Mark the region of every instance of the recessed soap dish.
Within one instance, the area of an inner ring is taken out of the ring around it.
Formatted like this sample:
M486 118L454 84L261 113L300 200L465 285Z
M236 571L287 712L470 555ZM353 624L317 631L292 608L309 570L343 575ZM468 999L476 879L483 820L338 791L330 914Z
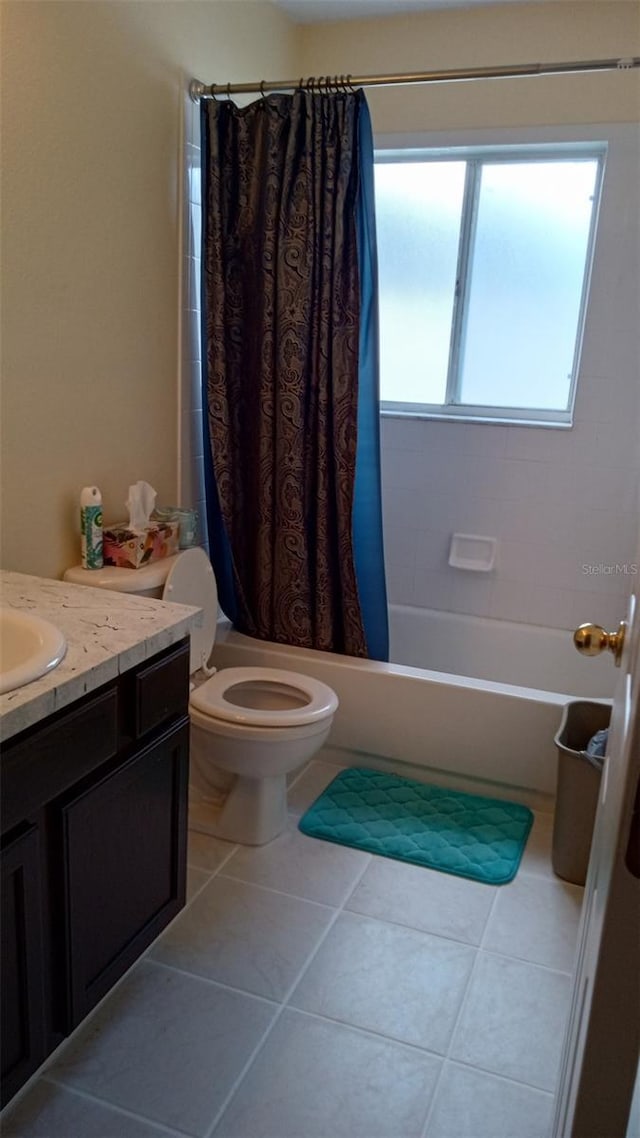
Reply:
M473 571L487 572L494 568L497 544L496 538L468 534L454 533L452 536L448 564L453 567Z

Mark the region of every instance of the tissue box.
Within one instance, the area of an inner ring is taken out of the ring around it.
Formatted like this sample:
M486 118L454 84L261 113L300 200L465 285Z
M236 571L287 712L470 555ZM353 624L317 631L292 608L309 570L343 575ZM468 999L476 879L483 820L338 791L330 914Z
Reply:
M119 523L103 530L103 564L131 569L136 569L157 560L176 554L179 550L179 521L162 522L158 521L140 530L134 530L125 523Z

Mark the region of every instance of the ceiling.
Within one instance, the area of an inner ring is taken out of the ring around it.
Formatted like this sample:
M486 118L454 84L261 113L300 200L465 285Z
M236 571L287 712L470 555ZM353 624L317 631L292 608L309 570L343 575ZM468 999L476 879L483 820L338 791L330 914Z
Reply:
M314 23L322 21L329 21L390 16L402 13L431 10L471 7L493 3L518 3L526 0L272 0L282 10L296 23Z

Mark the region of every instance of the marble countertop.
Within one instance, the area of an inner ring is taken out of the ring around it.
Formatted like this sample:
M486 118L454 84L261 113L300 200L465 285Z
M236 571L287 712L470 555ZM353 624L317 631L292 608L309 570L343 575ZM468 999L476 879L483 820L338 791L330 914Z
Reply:
M56 625L63 633L67 642L66 656L57 667L39 679L0 696L0 735L7 739L67 705L186 636L200 610L188 606L11 572L1 571L0 576L0 602L3 606L32 612Z

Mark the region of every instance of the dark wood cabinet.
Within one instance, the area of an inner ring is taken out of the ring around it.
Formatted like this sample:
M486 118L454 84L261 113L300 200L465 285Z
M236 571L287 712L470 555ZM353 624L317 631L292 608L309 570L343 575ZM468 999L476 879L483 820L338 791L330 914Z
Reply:
M75 794L61 806L64 859L67 870L65 880L65 906L70 967L69 1006L70 1027L76 1025L185 904L185 829L180 820L186 815L188 724L179 724L95 784Z
M36 825L26 825L4 845L1 854L1 937L2 967L1 978L2 1010L1 1021L3 1098L9 1099L45 1058L44 958L39 833Z
M45 1058L103 996L184 905L185 896L189 732L188 721L189 641L183 641L101 688L9 742L1 749L2 815L2 1103L6 1103Z

